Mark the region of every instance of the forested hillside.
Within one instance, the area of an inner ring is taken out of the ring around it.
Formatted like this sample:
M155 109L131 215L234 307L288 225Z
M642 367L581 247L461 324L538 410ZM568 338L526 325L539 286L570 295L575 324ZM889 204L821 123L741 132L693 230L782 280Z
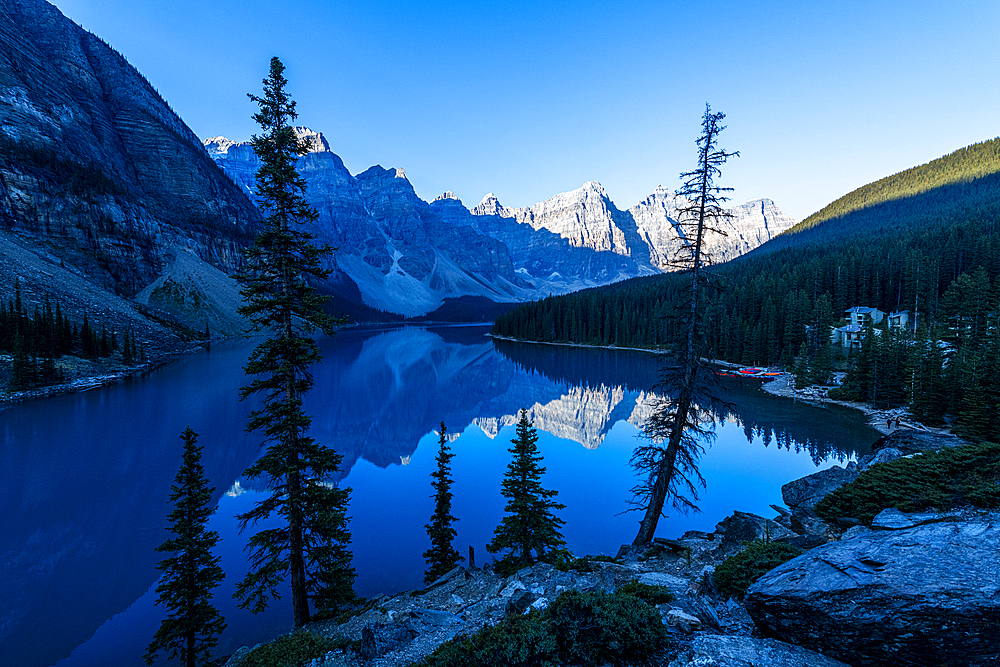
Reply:
M746 364L777 364L821 367L820 375L841 349L828 346L830 326L840 322L845 310L856 305L876 307L888 313L900 310L916 311L920 325L916 335L957 345L961 364L948 364L948 395L944 410L957 414L971 397L960 387L979 386L991 406L1000 392L997 373L987 373L982 358L993 353L996 328L985 320L995 312L1000 282L1000 240L994 226L1000 214L1000 138L965 148L927 164L858 189L748 255L712 269L714 280L705 316L705 355ZM495 334L541 341L560 341L642 347L668 347L673 345L675 296L682 284L674 275L629 280L609 286L526 304L497 319ZM882 373L877 380L854 388L860 397L881 401L907 399L913 388L913 353L894 363L907 368ZM867 355L881 354L873 342Z
M964 183L996 173L1000 158L1000 139L995 139L968 146L929 163L909 169L864 186L835 201L793 227L788 233L793 234L813 227L825 221L845 216L873 206L922 194L947 186Z

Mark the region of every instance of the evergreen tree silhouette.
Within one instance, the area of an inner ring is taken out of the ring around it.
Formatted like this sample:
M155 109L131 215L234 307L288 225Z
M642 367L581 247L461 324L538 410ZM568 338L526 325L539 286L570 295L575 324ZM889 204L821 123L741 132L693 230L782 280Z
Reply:
M265 214L264 227L247 254L246 270L239 276L244 304L239 310L266 339L252 352L244 371L254 379L241 389L241 399L260 394L264 405L250 414L246 430L262 433L268 443L264 455L243 473L249 478L266 477L272 493L251 510L238 516L242 531L277 513L285 525L261 530L249 538L250 570L235 591L242 607L256 613L265 610L269 598L278 597L277 587L287 576L291 589L295 628L310 622L310 599L318 611L333 613L355 600L347 511L350 491L329 483L337 474L343 456L307 435L312 421L303 409L303 396L314 385L309 367L322 359L311 333L318 328L330 334L338 322L321 309L325 301L307 281L330 275L320 262L331 250L313 246L312 235L302 230L300 225L318 218L304 197L305 181L294 169L299 156L308 152L308 143L298 138L290 124L297 116L294 103L285 91L284 67L277 57L271 59L270 74L264 81L264 97L250 96L261 108L254 118L264 131L250 142L262 163L256 175L261 208Z
M530 565L538 560L545 559L554 550L565 545L559 527L565 522L552 513L566 506L552 500L559 492L544 489L541 484L541 478L545 471L537 446L537 432L527 415L526 410L522 409L510 452L512 456L503 480L501 494L508 500L504 509L507 514L496 528L493 538L486 548L491 554L509 550L502 560L509 569Z
M202 447L197 445L197 434L188 426L183 433L183 462L176 476L169 499L175 508L169 513L170 531L175 535L156 548L156 552L167 552L173 554L156 565L163 575L156 589L158 596L156 604L166 606L168 616L161 623L144 657L147 664L153 664L161 650L167 652L170 659L178 658L188 667L209 663L212 649L217 645L219 636L228 624L211 602L212 592L225 577L218 558L211 553L219 540L218 532L206 530L209 518L216 511L211 502L214 488L208 486L201 460Z
M454 480L451 476L450 460L455 456L451 451L447 440L445 423L440 423L439 447L436 459L437 467L432 474L432 488L434 489L435 509L430 521L425 527L432 546L423 554L428 566L424 579L425 583L429 584L456 567L464 558L453 547L453 541L457 533L452 525L457 519L451 515L451 503L453 495L450 490Z

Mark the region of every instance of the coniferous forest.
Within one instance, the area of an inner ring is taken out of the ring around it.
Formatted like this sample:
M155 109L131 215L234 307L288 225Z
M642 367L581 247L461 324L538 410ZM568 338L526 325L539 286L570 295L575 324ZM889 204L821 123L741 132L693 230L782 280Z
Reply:
M994 438L1000 434L987 415L1000 399L998 302L1000 297L1000 241L995 224L1000 214L1000 138L971 146L856 190L746 256L712 268L704 315L706 343L711 357L748 365L781 365L812 382L825 383L837 364L850 371L840 394L842 398L885 404L909 403L915 417L931 424L953 419L958 431L973 438ZM529 340L666 349L675 345L683 281L670 274L636 279L530 303L499 316L492 332L497 335ZM887 313L910 310L910 325L899 331L879 331L856 351L829 344L831 327L842 325L846 310L855 306L875 307Z
M37 304L30 313L22 303L20 288L15 286L15 297L6 303L0 302L0 353L10 354L12 361L9 388L14 391L63 382L65 378L56 361L66 355L75 355L91 361L120 352L122 364L131 365L143 354L137 345L134 332L130 329L124 330L121 341L114 330L109 330L104 323L91 322L86 312L78 325L62 312L61 302L51 300L46 296L40 308Z

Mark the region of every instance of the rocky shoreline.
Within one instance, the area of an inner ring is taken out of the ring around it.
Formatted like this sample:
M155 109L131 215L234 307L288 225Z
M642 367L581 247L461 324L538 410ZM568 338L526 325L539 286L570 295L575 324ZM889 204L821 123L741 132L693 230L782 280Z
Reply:
M142 376L153 370L178 359L183 355L198 352L204 349L204 344L174 346L172 350L160 351L143 362L127 366L117 361L109 360L100 360L92 361L76 357L65 356L56 362L57 367L62 368L68 377L65 382L20 391L0 390L0 405L17 403L26 400L41 399L89 390L119 383L128 379ZM8 372L0 373L0 387L7 387L9 382ZM0 355L0 363L9 368L10 359L9 355Z
M914 430L930 434L951 434L948 428L931 428L917 422L907 419L908 414L905 408L877 409L866 403L835 400L827 396L828 387L806 387L798 390L794 384L794 378L787 374L764 382L762 389L771 394L816 403L827 403L840 405L861 411L868 419L869 426L887 436L901 429ZM890 419L897 424L892 428L887 424Z
M550 604L562 591L614 590L632 581L665 587L674 594L674 601L656 606L676 646L653 663L670 667L804 667L815 667L948 664L984 667L1000 659L1000 633L993 632L1000 613L1000 568L993 557L1000 542L1000 513L965 510L951 513L910 515L891 509L881 512L870 528L848 520L831 525L812 510L818 501L871 466L918 453L967 443L955 437L900 429L874 443L871 453L859 461L817 472L782 486L784 507L774 506L778 516L772 519L737 511L715 526L712 532L689 531L677 539L657 539L648 550L624 545L613 562L587 561L582 569L562 571L542 562L504 578L487 568L459 567L422 590L373 597L361 613L343 623L321 620L308 628L327 637L342 636L368 647L365 659L352 649L337 650L310 663L310 667L403 667L422 658L449 639ZM750 588L745 602L724 598L714 590L711 575L722 560L742 550L748 541L761 539L792 544L806 553L769 572ZM246 646L228 659L227 667L238 667L250 648Z

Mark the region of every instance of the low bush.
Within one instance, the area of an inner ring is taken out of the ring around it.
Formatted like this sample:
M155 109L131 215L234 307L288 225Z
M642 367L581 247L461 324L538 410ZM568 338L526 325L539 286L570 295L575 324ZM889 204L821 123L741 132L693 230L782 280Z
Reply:
M574 558L569 551L563 550L551 561L557 570L564 571L590 572L595 571L594 562L616 562L616 558L605 555L589 555L578 558Z
M411 667L556 667L565 665L634 663L648 658L668 645L666 630L656 609L633 595L621 593L567 591L561 595L544 611L532 610L529 614L506 619L471 636L460 636L444 644L420 662L414 663Z
M827 520L843 517L854 517L869 526L877 514L887 508L897 508L904 512L931 510L944 511L963 506L990 508L1000 507L1000 444L985 443L958 447L949 447L910 458L899 459L876 465L865 471L853 482L837 489L820 501L814 508L818 515Z
M631 595L651 604L664 604L674 601L675 597L673 593L665 586L651 585L641 583L636 579L625 584L617 589L617 593L622 594Z
M553 667L557 665L555 638L544 612L532 610L529 614L506 619L494 626L485 627L479 632L470 636L461 635L445 643L421 661L414 663L410 667L524 667Z
M566 664L599 665L607 663L619 664L628 663L647 658L665 645L666 632L658 611L649 604L632 595L619 593L567 591L558 597L547 611L552 625L560 656Z
M304 630L300 630L280 637L271 642L262 645L249 652L240 663L238 667L299 667L312 660L324 656L327 652L340 648L345 648L349 643L344 638L330 639Z
M716 589L723 595L743 599L748 588L765 573L803 553L800 549L782 542L756 540L749 543L741 552L725 559L714 571L713 578Z

